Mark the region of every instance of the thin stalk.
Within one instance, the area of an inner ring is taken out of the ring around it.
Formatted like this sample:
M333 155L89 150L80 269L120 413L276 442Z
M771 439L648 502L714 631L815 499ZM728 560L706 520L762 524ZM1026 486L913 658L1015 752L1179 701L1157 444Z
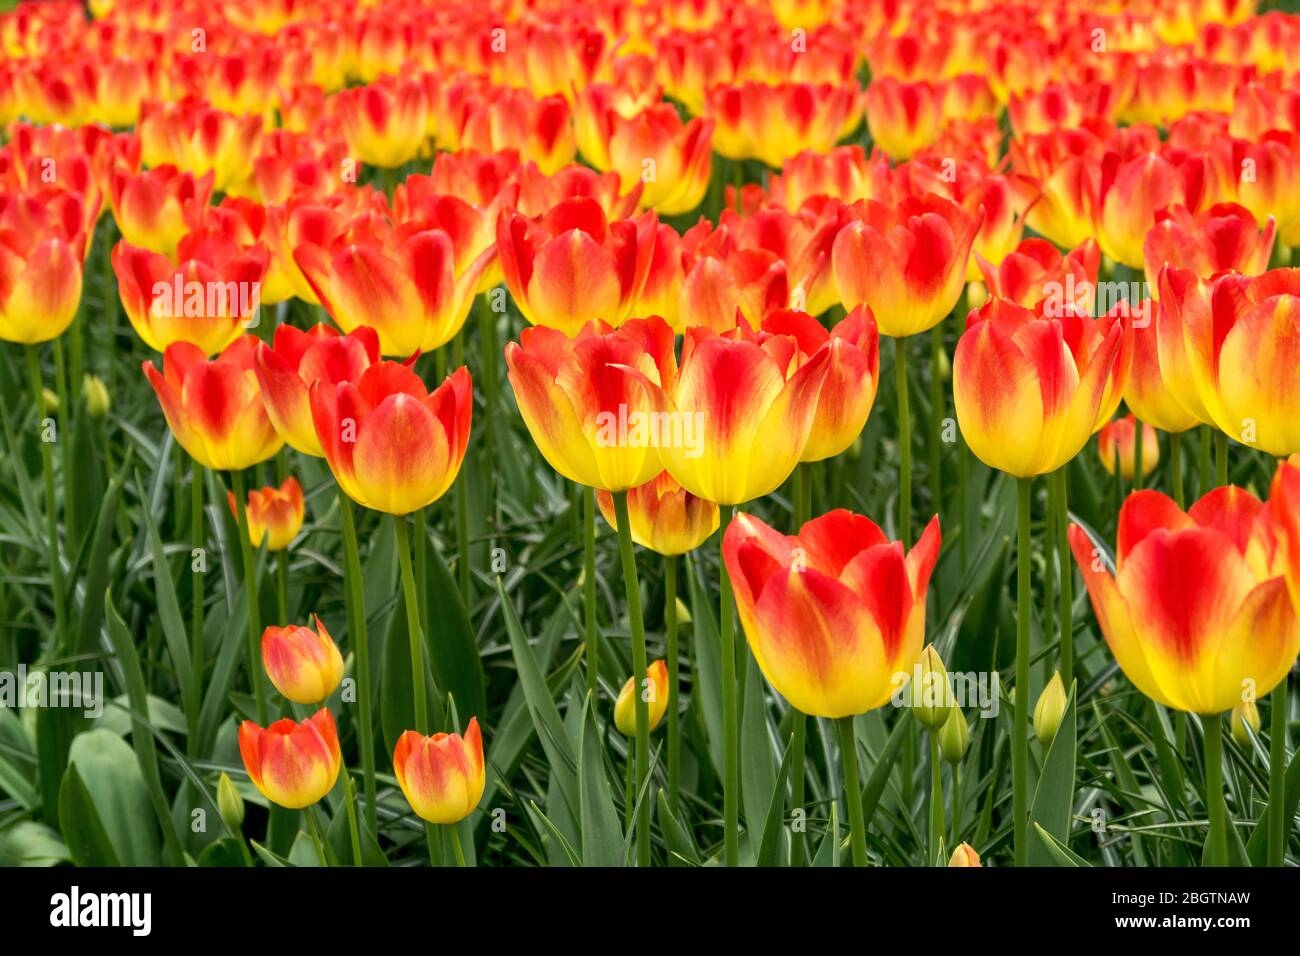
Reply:
M1135 419L1133 487L1136 492L1144 487L1144 423L1140 420Z
M1180 509L1185 508L1185 500L1182 467L1182 432L1170 434L1170 473L1174 499Z
M266 725L268 711L262 670L260 650L260 635L261 629L256 572L251 543L246 509L247 501L242 470L235 469L230 472L235 497L237 524L245 581L248 610L248 663L252 688L256 703L259 724Z
M1228 851L1226 809L1223 792L1222 747L1222 715L1215 714L1203 717L1206 799L1209 821L1210 847L1209 862L1210 866L1228 866Z
M393 523L395 528L401 579L407 617L409 648L412 673L412 683L415 730L424 736L429 733L425 664L419 605L416 592L410 545L405 516L393 515Z
M968 505L967 485L969 480L970 454L963 440L957 448L958 482L958 498L960 522L959 545L961 570L965 572L969 566L970 541L975 529Z
M720 639L723 701L724 770L723 791L724 815L724 863L728 866L738 865L740 727L738 718L733 595L729 574L722 553L722 540L734 514L734 505L720 505L719 547Z
M71 433L64 440L58 441L64 498L63 504L65 532L68 536L70 555L76 543L80 528L79 517L81 513L73 487L74 471L71 454L72 450ZM55 390L59 405L57 417L61 428L64 422L71 425L73 418L72 404L69 397L62 339L56 338L52 343L55 373Z
M1228 439L1225 433L1216 430L1214 434L1215 450L1215 477L1216 487L1224 487L1228 482Z
M1286 766L1288 698L1288 677L1284 676L1282 680L1272 692L1270 699L1270 738L1269 805L1268 840L1268 866L1282 867L1286 842L1286 819L1281 811L1285 804L1285 776Z
M911 498L912 486L911 435L905 338L895 338L895 365L897 392L897 409L899 429L900 464L899 523L899 535L905 549L911 549Z
M497 364L500 359L500 352L497 346L496 314L490 309L489 295L480 296L476 307L479 316L481 378L483 389L485 420L483 439L484 459L491 462L495 447L495 415L497 399ZM495 521L496 505L496 493L495 482L487 482L485 488L487 499L485 511L490 523Z
M276 554L277 568L277 610L279 622L282 626L289 624L288 611L288 549L282 549Z
M585 631L584 636L586 663L587 691L594 696L598 686L599 636L596 613L595 544L595 492L593 488L585 487L580 490L583 497L583 517L582 534L584 562L583 585L584 620Z
M458 824L451 824L446 827L449 834L455 861L458 868L466 868L466 862L459 835Z
M791 811L803 809L805 798L805 765L807 726L806 714L792 707L791 714L792 731L791 736L791 783L790 806ZM794 530L795 534L809 520L811 508L810 491L810 463L800 463L795 469L795 481L796 505L794 515ZM803 832L795 830L791 835L791 861L793 865L801 865L803 861Z
M664 558L664 588L665 592L664 619L668 676L669 683L668 690L667 729L668 741L668 795L670 808L676 816L679 810L681 742L680 715L679 711L680 677L679 644L676 604L677 600L677 557L667 554Z
M42 434L45 415L38 346L30 345L26 350L30 386L35 409L42 464L47 525L47 545L50 563L51 588L57 635L51 645L54 649L60 646L65 632L65 587L60 554L54 468L52 449Z
M642 690L648 667L644 625L628 509L626 491L620 491L613 494L619 543L631 634L631 652L634 683L635 746L635 776L636 792L640 793L649 772L649 720L648 703ZM636 822L636 842L638 865L649 867L651 860L649 808L650 801L644 800Z
M1058 524L1057 517L1058 482L1056 473L1050 473L1045 477L1046 493L1046 509L1043 522L1043 548L1044 558L1042 582L1042 605L1046 612L1056 605L1056 587L1058 571L1055 565L1057 553L1056 542ZM1051 648L1057 621L1056 616L1050 613L1044 613L1042 633L1044 648ZM1041 662L1044 672L1044 683L1050 678L1052 667L1049 656L1044 654Z
M1057 490L1055 497L1056 513L1051 520L1056 524L1055 543L1058 551L1057 560L1059 571L1059 590L1060 672L1066 687L1070 687L1073 680L1073 625L1072 616L1073 594L1073 570L1068 539L1069 517L1067 465L1062 467L1054 476L1049 476L1049 481L1055 479Z
M853 865L858 868L868 866L864 817L857 761L855 728L853 715L836 719L840 740L840 750L845 800L848 812Z
M1211 459L1212 433L1212 427L1204 424L1200 429L1200 443L1198 459L1198 497L1207 493L1210 489L1212 465Z
M952 825L950 845L955 847L960 843L961 813L962 808L961 799L961 763L952 764L951 773L952 781L951 814Z
M427 561L428 541L426 509L420 508L414 514L414 568L419 615L422 628L426 626L428 621L427 572Z
M1028 720L1030 637L1030 503L1033 478L1020 478L1018 482L1017 551L1017 626L1014 716L1012 749L1013 765L1013 814L1014 858L1016 866L1026 866L1028 850Z
M358 729L358 745L362 766L366 824L371 834L378 838L374 744L371 701L371 689L366 609L358 543L351 500L341 488L337 490L345 560L345 582L347 589L348 634L356 662L356 695L359 714Z
M941 772L942 764L937 729L931 729L928 735L930 740L931 786L930 801L930 858L926 865L935 865L944 833L944 822L942 776Z
M931 331L930 392L931 415L930 432L925 438L928 458L928 478L930 485L932 509L937 512L941 510L942 496L942 478L941 443L938 437L942 434L944 412L942 383L940 373L941 357L944 347L944 322L940 321Z
M194 685L202 696L204 665L204 618L205 610L204 587L204 561L195 561L192 555L191 560L192 617L191 656ZM197 461L191 461L191 544L194 549L203 549L206 544L204 513L204 469ZM198 712L190 715L190 740L197 739Z
M468 483L463 479L456 482L453 489L456 526L457 548L457 576L461 599L468 612L470 606L472 581L470 570L470 551L468 509Z
M355 781L349 772L345 771L344 777L345 783L345 802L351 847L355 866L360 867L364 865L361 847L360 835L356 802L356 786Z
M324 846L315 817L315 806L310 806L302 810L309 834L315 848L321 866L327 866L331 865Z

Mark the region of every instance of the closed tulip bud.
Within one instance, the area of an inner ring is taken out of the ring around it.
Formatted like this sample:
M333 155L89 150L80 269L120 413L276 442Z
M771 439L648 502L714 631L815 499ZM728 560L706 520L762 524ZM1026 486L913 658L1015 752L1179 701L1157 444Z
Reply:
M471 718L463 737L457 733L437 733L427 737L413 731L406 731L399 738L393 754L394 772L402 792L415 813L427 822L438 824L455 824L472 813L482 797L485 785L485 765L481 733L476 718Z
M1049 746L1054 738L1062 720L1067 702L1066 693L1059 672L1054 672L1053 677L1044 689L1035 705L1033 715L1033 723L1035 734L1040 744L1045 747Z
M676 600L676 618L679 625L683 626L692 623L692 616L689 608L679 596Z
M932 644L926 646L912 672L909 701L916 717L924 726L933 731L942 727L949 717L954 703L948 676L941 659Z
M223 771L219 777L216 794L218 811L224 823L233 830L240 830L245 814L244 800L227 774Z
M943 758L953 764L959 763L964 757L970 747L970 733L968 723L960 707L955 704L950 708L949 716L940 729L938 741Z
M1098 455L1105 470L1111 474L1115 473L1117 458L1120 472L1126 481L1132 481L1135 475L1136 441L1137 420L1134 415L1130 414L1125 417L1108 422L1099 432L1097 438ZM1158 440L1154 427L1149 424L1142 422L1142 466L1141 473L1143 477L1150 475L1156 468L1160 458Z
M111 400L105 384L99 376L87 373L83 377L83 394L89 414L94 418L104 418L108 413L111 406Z
M340 685L344 672L344 664L339 649L317 615L315 631L303 626L268 626L262 636L262 657L264 666L272 683L281 694L295 703L314 704L324 701Z
M270 801L288 809L301 809L317 803L334 787L341 765L341 755L335 722L329 710L323 708L301 723L285 717L264 729L248 719L240 725L238 739L241 755L250 779L261 793Z
M291 476L279 488L268 486L261 489L253 489L248 492L245 514L247 518L250 541L255 548L260 548L265 541L268 550L273 552L285 550L301 530L304 518L304 501L301 487L297 479ZM237 503L233 493L228 491L228 502L234 515L238 518Z
M1258 733L1261 723L1260 716L1257 705L1253 699L1238 703L1232 710L1230 721L1231 734L1238 745L1244 748L1250 745L1250 734L1245 727L1248 723L1251 731Z
M724 534L723 555L733 585L742 626L759 667L773 688L804 714L833 718L865 713L888 702L899 689L897 675L909 673L920 657L923 642L926 592L940 544L938 518L932 520L912 550L905 554L900 543L889 541L879 527L865 517L840 509L807 522L796 537L783 535L748 514L738 514Z
M59 412L60 406L58 395L54 390L48 387L42 387L41 406L46 414L55 415Z
M627 496L629 519L633 541L641 546L667 556L680 555L698 548L717 530L719 523L719 509L717 505L686 492L666 470L650 481L629 490ZM597 502L602 514L612 529L617 530L614 502L610 491L597 490Z
M968 844L963 842L954 850L949 862L948 867L982 867L979 854Z
M632 737L636 731L636 694L640 694L647 704L648 712L648 729L653 732L660 723L666 712L669 698L668 685L668 672L664 660L658 660L651 663L647 669L646 675L640 685L631 677L626 681L619 694L614 707L614 719L616 728L625 736Z
M1229 711L1241 701L1243 687L1252 687L1256 696L1268 694L1289 672L1300 649L1300 631L1285 581L1288 548L1278 546L1287 536L1275 502L1266 506L1244 489L1227 485L1211 491L1185 512L1163 493L1147 490L1130 495L1120 510L1115 575L1096 559L1093 543L1078 525L1070 527L1069 539L1105 639L1125 676L1146 696L1172 709L1208 715Z

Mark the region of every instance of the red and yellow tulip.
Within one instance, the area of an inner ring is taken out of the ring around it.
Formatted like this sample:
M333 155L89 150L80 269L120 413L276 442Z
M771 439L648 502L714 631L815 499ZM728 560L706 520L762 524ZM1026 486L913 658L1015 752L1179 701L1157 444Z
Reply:
M398 739L393 756L394 773L404 796L417 815L429 823L454 824L470 815L481 800L485 785L485 764L481 732L476 718L471 717L463 737L457 733L437 733L426 737L414 731L406 731Z
M251 781L268 800L288 809L301 809L317 803L333 788L342 764L340 748L334 719L328 709L322 709L308 719L299 723L287 717L264 728L247 719L240 725L238 739L241 756Z
M648 730L653 732L663 719L669 703L668 670L664 660L656 660L649 665L642 683L638 684L633 677L629 677L618 694L614 708L614 720L616 728L627 737L632 737L636 734L635 715L636 694L641 694L648 705Z
M1127 481L1132 481L1137 473L1136 466L1136 432L1139 422L1132 413L1122 418L1112 420L1102 427L1097 434L1097 445L1098 455L1103 466L1108 473L1115 474L1117 463L1120 474ZM1141 422L1142 440L1141 476L1145 477L1151 474L1159 463L1160 453L1156 431L1149 423Z
M687 553L699 547L717 530L719 523L719 510L717 505L689 493L665 470L644 484L628 489L627 500L632 540L637 544L662 555L673 556ZM596 492L596 501L606 522L617 531L615 508L611 493L602 489Z
M273 685L288 700L301 704L317 704L329 697L340 684L344 675L344 662L337 646L317 615L315 630L302 626L270 626L265 629L261 643L263 665Z
M285 550L298 534L304 521L305 506L301 486L295 477L289 476L280 487L268 486L260 489L252 489L248 492L246 510L250 542L254 548L260 548L264 542L268 550L273 552ZM233 492L228 492L228 501L232 512L238 520L237 503Z

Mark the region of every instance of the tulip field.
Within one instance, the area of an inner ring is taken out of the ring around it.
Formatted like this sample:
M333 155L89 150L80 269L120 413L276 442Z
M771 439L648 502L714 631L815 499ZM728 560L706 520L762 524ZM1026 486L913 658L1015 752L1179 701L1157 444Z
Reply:
M60 0L0 5L0 866L103 867L1278 867L1300 865L1300 708L1291 687L1300 641L1300 16L1295 5L1226 0Z

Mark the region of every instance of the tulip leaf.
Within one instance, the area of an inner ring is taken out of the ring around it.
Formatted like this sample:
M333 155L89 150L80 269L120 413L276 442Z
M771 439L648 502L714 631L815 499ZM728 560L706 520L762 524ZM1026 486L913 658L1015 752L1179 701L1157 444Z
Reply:
M200 853L197 862L198 866L206 868L241 868L247 865L237 840L231 837L223 837L206 846Z
M839 831L838 801L831 801L829 818L826 831L812 861L812 867L838 867L840 842Z
M600 734L591 707L592 698L589 694L583 705L579 741L581 760L578 771L582 860L584 866L620 866L623 862L623 832L615 806L604 761Z
M1076 744L1076 683L1072 687L1062 719L1047 753L1031 806L1029 822L1040 827L1068 848L1069 835L1075 788ZM1039 842L1029 842L1028 859L1030 865L1045 866L1060 865L1054 856Z
M1062 867L1091 867L1089 863L1047 831L1036 821L1033 826L1042 847L1051 859L1054 865Z
M13 708L0 707L0 793L7 794L25 810L34 809L40 801L31 775L23 769L25 762L11 761L8 753L24 758L31 758L31 747L22 724Z
M275 868L292 867L296 867L296 865L285 858L273 852L256 841L250 840L250 844L255 854L269 867Z
M894 768L895 760L904 740L909 722L905 713L902 718L896 721L879 756L872 761L872 767L861 796L863 802L864 826L869 827L882 795Z
M160 864L159 831L151 809L149 791L131 748L119 737L106 730L89 730L80 734L73 740L69 755L69 769L76 768L78 776L97 811L97 815L113 845L116 857L126 866L155 866Z
M459 711L466 716L486 716L486 697L483 673L476 635L462 600L456 580L452 576L436 541L430 541L432 552L426 564L428 607L425 635L430 660L439 690L454 695Z
M723 716L720 638L715 616L700 579L694 555L687 555L687 566L694 631L695 664L696 668L693 699L697 700L708 746L708 753L716 774L721 777L724 770L723 737Z
M670 866L700 866L700 860L698 852L691 838L690 833L675 816L670 806L667 794L660 790L656 804L660 826L668 852L668 862Z
M73 861L80 866L119 866L118 858L93 801L75 765L71 765L64 774L58 798L60 830Z
M70 852L57 832L43 824L28 820L23 820L9 827L4 833L0 833L0 867L46 867L73 862Z
M757 853L757 866L768 867L781 865L783 856L784 812L786 797L786 782L790 772L791 743L787 742L775 779ZM750 670L757 670L756 666Z
M1293 820L1300 802L1300 750L1296 750L1285 773L1283 815L1286 820ZM1260 816L1247 842L1246 853L1251 865L1258 866L1264 865L1267 859L1268 835L1268 819L1272 807L1266 807Z
M569 865L576 868L582 865L577 853L572 845L559 829L533 801L528 801L525 808L538 828L549 834L563 854Z
M128 448L126 459L118 473L111 481L103 498L90 542L83 588L83 598L76 641L71 650L74 655L85 653L94 646L103 620L104 608L103 600L110 578L110 554L120 498L133 450Z

